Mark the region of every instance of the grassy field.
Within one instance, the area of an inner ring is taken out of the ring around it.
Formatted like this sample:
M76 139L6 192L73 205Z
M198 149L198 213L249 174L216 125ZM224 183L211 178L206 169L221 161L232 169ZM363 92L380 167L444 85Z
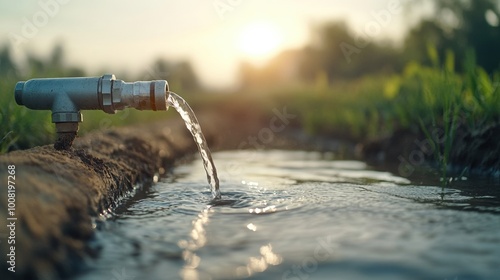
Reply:
M500 72L488 75L485 70L476 65L473 53L469 53L465 60L466 73L460 74L454 71L455 56L450 52L441 60L430 50L434 66L428 67L415 63L409 63L402 74L389 77L367 77L356 81L325 87L311 87L282 92L273 95L277 102L286 104L299 114L302 126L312 135L327 135L349 139L357 142L389 136L399 129L406 129L425 136L434 146L434 160L441 173L441 177L445 178L451 150L454 144L457 128L471 133L498 124L500 119ZM432 133L438 129L443 132L438 136Z
M446 166L454 138L454 133L458 126L473 131L498 123L500 119L500 73L489 75L481 68L476 65L474 56L471 52L466 58L466 73L462 74L454 72L455 57L451 52L440 60L430 49L430 53L434 66L430 67L410 62L401 74L390 76L370 76L353 81L346 81L328 85L324 83L269 90L264 89L253 92L242 92L223 95L195 94L184 96L197 109L204 107L213 107L219 110L229 110L243 106L264 114L277 106L287 106L288 110L298 115L298 123L308 134L342 138L357 141L389 136L397 130L403 128L422 132L437 145L435 160L442 166ZM2 97L0 103L0 135L1 139L0 152L51 143L54 136L54 130L49 111L33 111L17 105L13 97L14 79L5 79L0 82L0 90ZM111 115L95 111L85 111L80 134L111 127L149 121L169 117L173 113L149 112L141 112L131 109ZM434 139L430 132L436 127L443 128L444 134L441 142Z
M378 137L392 134L396 128L404 128L428 130L434 126L449 127L463 124L473 130L498 122L500 115L500 73L496 73L492 76L487 75L485 71L471 62L466 75L453 72L453 58L451 53L444 66L427 67L411 62L402 74L389 77L368 77L355 81L323 88L319 87L310 87L278 92L272 95L276 102L286 104L298 111L304 128L312 134L335 135L340 132L346 137L356 140Z

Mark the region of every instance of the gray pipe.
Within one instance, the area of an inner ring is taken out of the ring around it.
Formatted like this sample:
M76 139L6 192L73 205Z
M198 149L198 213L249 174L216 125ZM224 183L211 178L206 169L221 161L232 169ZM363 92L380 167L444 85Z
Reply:
M141 81L129 83L116 79L114 75L104 75L100 77L57 78L35 79L18 82L15 88L15 100L18 105L23 105L33 110L52 110L52 121L56 126L58 137L54 145L55 149L66 149L70 148L78 130L78 123L83 120L80 110L102 110L107 113L113 114L118 110L130 107L140 110L167 110L168 84L166 80L146 81Z

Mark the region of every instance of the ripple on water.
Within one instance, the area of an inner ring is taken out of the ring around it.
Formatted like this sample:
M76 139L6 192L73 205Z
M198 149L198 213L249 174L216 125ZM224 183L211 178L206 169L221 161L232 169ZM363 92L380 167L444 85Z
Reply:
M116 213L114 219L106 221L98 234L103 244L102 254L93 269L81 279L110 279L112 270L124 268L147 279L174 279L180 277L186 279L231 279L251 276L257 279L296 279L308 277L313 279L493 279L500 274L500 203L498 197L482 194L480 189L472 196L460 189L413 185L407 180L388 173L370 170L366 164L355 161L334 161L325 159L320 153L271 151L267 152L226 152L213 154L221 172L222 200L211 200L200 161L176 169L172 177L153 186L145 196L129 200L126 207Z

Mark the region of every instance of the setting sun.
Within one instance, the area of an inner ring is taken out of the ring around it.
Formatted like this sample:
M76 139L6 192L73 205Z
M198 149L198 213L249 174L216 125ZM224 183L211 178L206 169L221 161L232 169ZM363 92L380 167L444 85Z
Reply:
M278 28L273 23L262 21L254 22L249 24L244 27L239 35L237 44L240 51L246 56L250 58L259 60L268 58L272 55L279 49L282 39L282 35Z

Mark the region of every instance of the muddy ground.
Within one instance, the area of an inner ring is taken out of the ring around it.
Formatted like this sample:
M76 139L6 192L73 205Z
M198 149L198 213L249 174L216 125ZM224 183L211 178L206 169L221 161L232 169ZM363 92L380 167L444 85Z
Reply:
M69 274L75 270L82 258L96 253L87 244L94 232L92 219L108 209L113 208L119 199L139 185L151 183L153 176L164 168L170 168L177 158L193 153L195 147L178 122L170 122L167 127L160 126L125 128L92 134L77 140L73 148L67 151L57 151L51 146L37 147L29 150L12 152L0 157L1 175L2 182L8 182L8 166L15 166L15 178L11 178L15 185L15 205L12 210L12 216L8 205L8 191L3 187L0 196L1 205L0 220L5 222L8 216L15 217L15 250L11 250L6 238L11 233L4 226L0 232L3 236L0 246L1 256L1 276L31 279L56 279ZM15 251L15 263L7 264L10 259L4 252ZM15 266L15 273L9 272L7 268Z

